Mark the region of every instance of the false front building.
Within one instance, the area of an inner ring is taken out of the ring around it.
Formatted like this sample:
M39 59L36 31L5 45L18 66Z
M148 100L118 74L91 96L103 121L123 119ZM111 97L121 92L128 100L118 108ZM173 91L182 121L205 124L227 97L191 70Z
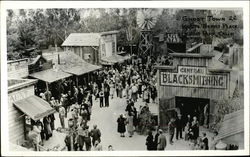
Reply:
M219 123L223 120L223 114L231 113L243 108L243 97L237 97L237 102L234 103L236 93L239 91L243 91L243 73L242 69L231 68L230 66L218 61L222 53L216 52L215 50L209 53L172 53L173 61L173 66L157 66L158 72L159 109L159 120L161 128L167 127L171 118L176 118L180 114L184 121L189 121L187 117L190 115L190 118L196 117L200 124L211 128L216 124L218 124L217 130L219 130ZM242 50L238 52L242 54ZM242 64L242 60L238 62ZM236 55L232 55L233 58Z

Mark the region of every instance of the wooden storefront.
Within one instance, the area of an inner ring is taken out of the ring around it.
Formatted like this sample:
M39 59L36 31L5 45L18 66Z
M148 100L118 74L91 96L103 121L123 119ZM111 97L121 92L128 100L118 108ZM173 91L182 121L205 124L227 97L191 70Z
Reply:
M10 79L12 80L8 80L8 121L9 129L9 141L14 144L18 144L25 139L25 117L21 115L23 115L23 113L21 111L16 109L13 104L16 101L18 101L26 98L30 96L34 95L34 85L36 82L36 80L26 80L14 79Z
M213 105L219 100L224 99L228 99L230 95L230 69L223 68L212 68L212 59L214 56L210 54L183 54L173 53L173 66L158 66L158 80L159 102L159 120L160 124L163 128L166 127L170 119L171 118L176 116L176 109L180 109L183 117L191 113L186 113L194 105L194 110L199 110L200 114L207 103L209 107L209 123L212 123L213 121L215 110L216 105ZM180 105L184 106L186 107L181 108Z
M9 79L8 82L8 126L9 140L10 144L19 145L23 145L24 143L29 144L30 144L30 142L28 136L29 131L31 131L33 126L32 127L31 119L35 121L40 120L46 116L47 116L55 112L55 109L52 108L49 103L37 96L35 96L34 90L34 86L37 81L36 79Z

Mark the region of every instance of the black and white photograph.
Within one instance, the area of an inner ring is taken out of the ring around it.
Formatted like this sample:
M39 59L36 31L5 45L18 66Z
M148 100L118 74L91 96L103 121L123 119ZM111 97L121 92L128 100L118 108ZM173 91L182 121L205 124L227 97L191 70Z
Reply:
M249 77L243 70L249 70L244 58L250 56L245 53L244 44L250 41L244 41L244 9L239 7L221 8L210 8L205 5L201 8L169 7L164 5L160 7L103 7L105 8L80 6L76 7L25 7L9 8L5 9L6 35L5 63L7 90L0 90L7 93L4 99L6 110L0 110L6 119L6 136L8 147L7 151L20 152L49 152L62 151L67 152L106 151L146 151L179 151L234 151L249 150L249 138L246 142L245 122L249 124L245 110L249 110L249 101L247 105L244 98L250 95L246 92L245 77Z

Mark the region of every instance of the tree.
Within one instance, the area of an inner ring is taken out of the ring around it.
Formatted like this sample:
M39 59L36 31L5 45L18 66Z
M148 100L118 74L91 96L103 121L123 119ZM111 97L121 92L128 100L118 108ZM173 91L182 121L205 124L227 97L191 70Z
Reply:
M46 9L45 14L46 19L44 24L46 25L44 26L47 31L46 34L48 38L53 40L56 48L57 50L57 47L58 43L62 43L67 37L71 32L75 32L75 29L79 29L80 28L79 24L80 18L79 10L75 9Z

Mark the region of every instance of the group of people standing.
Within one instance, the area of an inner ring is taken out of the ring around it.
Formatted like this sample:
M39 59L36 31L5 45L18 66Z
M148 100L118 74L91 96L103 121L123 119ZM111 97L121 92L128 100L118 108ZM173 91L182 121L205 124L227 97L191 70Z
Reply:
M157 131L154 137L152 131L150 131L149 130L148 135L146 139L146 144L147 150L151 151L156 150L165 150L166 146L167 146L167 142L166 137L163 133L163 130L161 129L157 129Z
M33 147L36 151L41 150L41 149L44 144L44 140L48 140L49 138L53 136L53 130L55 130L55 126L54 123L55 119L54 114L52 114L45 117L44 117L42 121L40 120L35 121L31 119L31 122L32 130L28 133L28 137L31 141L31 145L32 143Z

